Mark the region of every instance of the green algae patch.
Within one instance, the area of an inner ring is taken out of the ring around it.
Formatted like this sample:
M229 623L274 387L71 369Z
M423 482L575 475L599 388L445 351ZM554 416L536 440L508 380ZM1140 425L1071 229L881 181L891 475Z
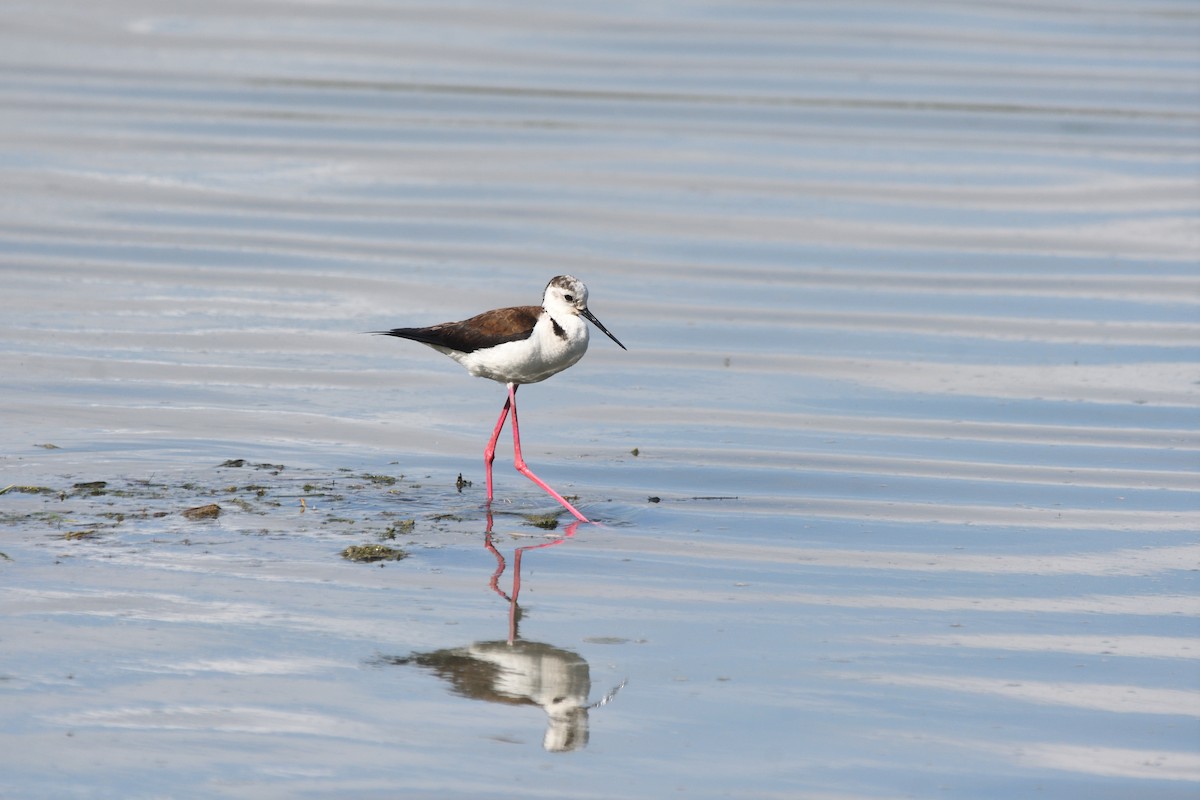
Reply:
M384 532L380 534L380 538L386 540L395 539L397 535L404 535L411 534L415 527L416 521L414 518L394 521Z
M392 486L396 484L398 480L397 478L389 475L367 473L362 475L362 479L366 480L378 486Z
M558 527L558 514L524 514L525 525L552 531Z
M379 544L365 544L346 547L341 553L342 557L350 561L361 562L398 561L408 557L408 553L401 549Z

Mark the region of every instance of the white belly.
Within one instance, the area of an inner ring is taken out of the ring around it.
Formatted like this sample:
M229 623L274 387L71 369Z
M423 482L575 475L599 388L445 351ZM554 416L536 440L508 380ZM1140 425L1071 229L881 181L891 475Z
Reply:
M558 336L548 319L540 322L530 338L503 344L469 353L442 350L463 365L472 375L506 383L524 384L540 382L578 362L586 352L588 345L588 330L582 320L575 318L576 325L563 325L566 336Z

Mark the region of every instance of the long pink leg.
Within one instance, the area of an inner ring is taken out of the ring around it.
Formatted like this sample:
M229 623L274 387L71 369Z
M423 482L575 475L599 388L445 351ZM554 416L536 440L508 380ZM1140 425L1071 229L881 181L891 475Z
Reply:
M510 406L512 411L512 426L514 441L514 464L515 468L553 497L581 522L590 522L580 512L558 493L535 475L525 464L521 451L515 396L517 384L508 383L509 401L505 407L505 414ZM503 422L504 413L500 421ZM496 433L498 434L499 426Z
M515 393L515 388L513 384L508 385L510 394L506 401L492 435L484 451L487 494L487 500L490 505L493 498L493 486L492 469L496 444L509 412Z

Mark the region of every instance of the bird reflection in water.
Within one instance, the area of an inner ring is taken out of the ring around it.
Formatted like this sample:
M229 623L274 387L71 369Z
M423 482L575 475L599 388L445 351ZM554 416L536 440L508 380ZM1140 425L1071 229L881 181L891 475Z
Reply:
M485 546L496 558L497 567L490 580L490 586L509 606L507 639L476 642L466 646L401 657L384 657L378 660L385 664L421 666L449 682L454 692L465 697L512 705L538 705L549 715L542 746L549 752L568 752L585 748L589 737L589 711L608 703L625 684L620 684L599 701L588 704L591 685L589 663L578 653L544 643L522 639L518 632L521 615L518 599L521 586L521 567L523 555L528 551L560 545L575 535L579 522L575 521L566 528L560 538L515 549L511 597L500 588L499 581L506 568L505 558L495 546L492 533L493 519L488 512Z

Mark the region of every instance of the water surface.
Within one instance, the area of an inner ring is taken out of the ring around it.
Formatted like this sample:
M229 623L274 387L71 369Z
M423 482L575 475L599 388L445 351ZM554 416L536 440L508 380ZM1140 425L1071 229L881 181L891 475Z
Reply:
M691 3L248 4L121 3L13 7L0 34L0 170L6 190L0 204L0 485L0 653L0 795L6 797L1004 797L1193 797L1200 782L1197 610L1200 184L1200 14L1187 2L1018 5ZM426 348L359 332L462 318L491 307L536 302L548 278L568 271L589 283L592 309L630 350L598 337L580 365L520 394L526 460L601 525L538 527L557 507L499 454L494 515L484 513L481 451L504 394ZM406 552L404 560L353 564L339 554L353 544L383 544ZM214 502L221 516L193 521L180 512Z

